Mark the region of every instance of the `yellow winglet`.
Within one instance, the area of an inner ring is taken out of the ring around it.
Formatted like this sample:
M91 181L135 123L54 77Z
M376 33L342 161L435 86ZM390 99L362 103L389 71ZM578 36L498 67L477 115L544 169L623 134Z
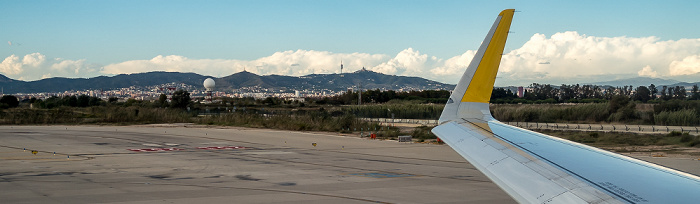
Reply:
M441 124L445 122L461 118L474 118L487 119L491 117L489 106L489 102L500 63L501 58L515 10L513 9L506 9L501 12L494 22L491 28L476 53L473 59L470 63L453 91L444 108L439 120Z
M508 9L502 11L494 24L497 24L496 29L493 33L489 33L484 43L488 43L488 47L487 47L475 73L461 101L464 102L471 102L488 103L490 99L494 83L509 31L515 9Z

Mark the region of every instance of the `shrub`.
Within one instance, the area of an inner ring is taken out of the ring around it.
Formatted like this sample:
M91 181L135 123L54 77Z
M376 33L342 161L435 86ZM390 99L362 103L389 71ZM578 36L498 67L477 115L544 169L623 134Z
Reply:
M19 101L18 98L12 95L5 95L0 98L0 109L2 109L2 107L7 108L13 108L18 106L19 105Z
M695 140L695 136L692 136L688 133L683 133L683 134L680 139L680 142L684 143L693 141L694 138Z
M700 120L695 110L685 109L681 109L683 110L668 112L670 111L663 111L659 113L654 116L654 120L656 125L672 125L687 126L691 126L700 124Z

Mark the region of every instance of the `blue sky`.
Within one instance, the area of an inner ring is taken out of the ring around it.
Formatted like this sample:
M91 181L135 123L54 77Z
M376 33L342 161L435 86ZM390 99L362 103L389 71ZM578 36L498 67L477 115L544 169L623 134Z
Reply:
M609 66L604 74L596 71L575 73L576 83L593 82L600 74L618 78L644 76L679 78L694 76L696 61L700 62L700 44L695 41L700 38L699 13L700 1L496 1L216 1L1 1L0 6L0 60L5 59L0 67L0 73L15 79L36 80L47 77L87 77L149 71L185 71L221 77L246 69L261 74L279 74L298 75L335 72L341 58L350 72L364 66L382 73L425 77L447 83L455 83L463 70L458 69L470 60L469 52L477 49L496 16L502 9L513 8L519 11L514 18L506 50L516 56L534 55L529 58L513 57L504 60L503 75L497 82L502 84L557 83L567 81L562 69L584 69L588 66ZM648 58L642 52L650 47L644 45L656 45L653 53L670 52L660 62L640 60ZM589 56L602 56L631 52L614 58L589 58L592 64L572 63ZM606 47L598 53L589 53L590 49L581 46ZM535 50L531 47L555 46L557 49ZM580 54L566 62L554 63L561 59ZM552 63L546 68L540 68L544 61ZM545 39L533 40L539 33ZM529 81L518 81L524 74ZM522 62L530 66L519 66Z

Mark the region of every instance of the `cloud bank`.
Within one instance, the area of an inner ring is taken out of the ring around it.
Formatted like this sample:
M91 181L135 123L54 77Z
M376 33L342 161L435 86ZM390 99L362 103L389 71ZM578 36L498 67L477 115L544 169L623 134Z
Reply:
M0 73L12 78L24 80L35 80L48 77L87 77L156 71L191 72L200 74L221 77L245 70L262 75L271 74L301 76L315 73L320 74L339 73L341 59L344 65L344 72L353 72L363 67L378 72L395 75L418 76L446 83L456 83L475 54L475 50L467 50L462 54L446 59L428 55L412 48L407 48L393 56L382 54L354 53L334 53L326 51L302 50L277 52L272 55L253 60L219 59L191 59L184 56L173 55L165 56L159 55L149 59L128 61L105 65L89 64L86 59L73 60L57 58L50 59L39 53L28 54L23 57L12 55L4 59L0 65ZM521 47L504 53L496 83L500 86L511 85L527 85L534 82L540 83L563 84L603 81L640 76L676 79L690 79L700 73L700 39L686 39L663 41L656 37L603 37L589 36L571 31L552 35L548 37L543 34L535 34Z

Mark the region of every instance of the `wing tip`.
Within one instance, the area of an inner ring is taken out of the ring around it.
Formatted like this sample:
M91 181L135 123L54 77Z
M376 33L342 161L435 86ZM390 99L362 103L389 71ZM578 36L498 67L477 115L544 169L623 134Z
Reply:
M515 11L515 9L506 9L502 11L499 13L499 16L503 16L507 14L513 14Z
M500 65L501 57L503 52L515 9L504 9L499 15L470 64L449 98L455 103L447 103L439 120L441 124L447 121L462 118L474 118L487 119L491 118L490 110L488 106L496 76Z

